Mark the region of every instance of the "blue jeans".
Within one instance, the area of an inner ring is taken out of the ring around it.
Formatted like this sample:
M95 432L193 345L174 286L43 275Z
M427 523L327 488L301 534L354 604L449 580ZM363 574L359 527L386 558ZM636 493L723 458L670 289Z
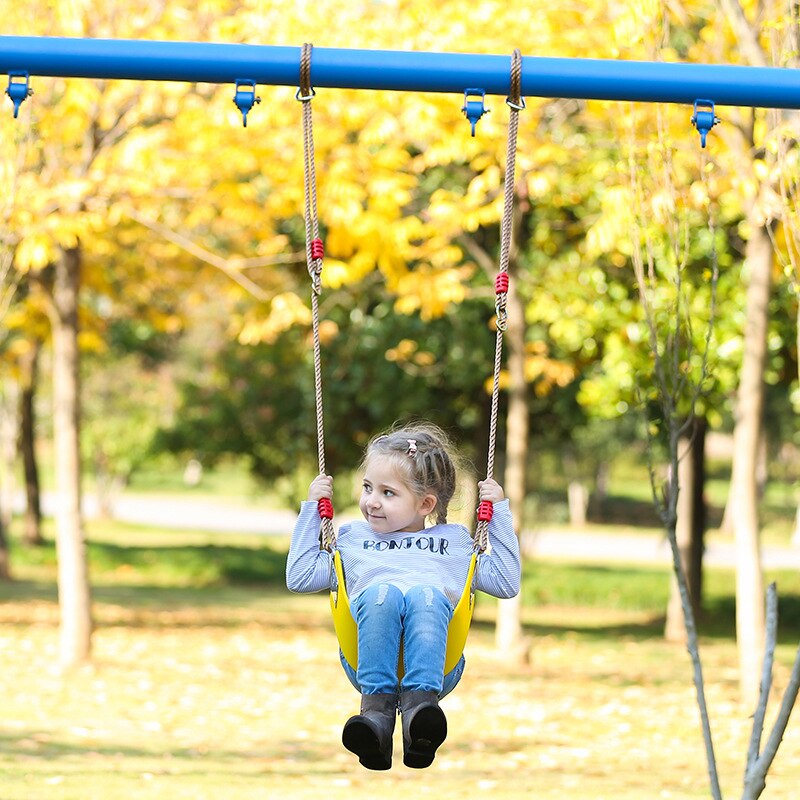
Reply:
M359 660L357 674L341 656L346 674L356 689L365 694L397 693L398 689L398 661L402 637L405 675L399 688L403 691L417 690L434 691L442 698L455 688L463 673L465 662L463 655L457 665L445 676L444 671L448 626L453 614L453 606L444 594L437 588L425 585L413 587L404 595L396 586L380 583L369 587L351 601L351 612L358 626L358 646Z

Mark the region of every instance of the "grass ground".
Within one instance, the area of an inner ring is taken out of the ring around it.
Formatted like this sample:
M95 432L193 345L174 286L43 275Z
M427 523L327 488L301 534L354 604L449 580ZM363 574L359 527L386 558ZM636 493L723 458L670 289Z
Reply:
M494 604L482 600L467 648L468 668L460 688L443 702L451 732L433 767L423 772L406 769L398 747L389 773L366 772L340 745L341 724L357 709L358 698L341 673L324 596L291 596L281 588L286 541L101 526L90 530L96 624L92 665L66 676L57 669L58 625L52 549L45 548L34 555L15 549L16 582L0 585L0 792L1 800L235 800L402 797L460 798L481 795L497 800L642 800L710 796L687 653L659 636L667 573L656 569L612 569L544 563L527 570L524 616L527 641L521 661L494 650L491 626ZM711 571L703 652L716 749L726 796L739 796L750 709L739 707L730 614L731 574ZM800 630L796 609L800 575L778 575L785 601L775 686L785 686ZM795 796L800 758L800 719L792 721L764 796L784 800Z

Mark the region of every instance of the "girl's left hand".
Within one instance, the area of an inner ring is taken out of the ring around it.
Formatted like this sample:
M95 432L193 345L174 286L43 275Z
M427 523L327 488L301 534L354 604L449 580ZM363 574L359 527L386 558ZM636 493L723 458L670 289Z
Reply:
M487 479L478 483L480 501L490 501L493 503L501 502L504 498L504 493L502 488L494 479Z

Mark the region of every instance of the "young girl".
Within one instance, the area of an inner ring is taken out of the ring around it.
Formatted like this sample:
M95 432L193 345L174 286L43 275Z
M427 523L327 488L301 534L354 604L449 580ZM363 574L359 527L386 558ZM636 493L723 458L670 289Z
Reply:
M454 458L446 435L434 425L422 423L380 435L369 443L362 462L363 484L359 505L365 521L340 526L336 544L341 554L351 611L358 627L358 673L342 658L343 669L362 696L360 714L350 718L344 726L342 742L366 768L379 770L391 768L393 734L398 703L402 719L405 766L418 768L429 767L447 732L447 723L437 701L456 686L464 670L464 656L451 672L444 674L448 625L464 588L474 541L465 526L446 523L447 509L457 484ZM492 479L478 483L480 499L493 502L494 511L489 529L491 549L478 557L474 588L505 599L518 594L520 583L520 555L507 500L500 485ZM295 527L287 563L287 586L294 592L314 592L330 587L331 554L319 548L320 520L317 501L332 496L332 477L323 475L313 479ZM402 638L405 675L398 681L398 661ZM433 527L425 528L429 516L435 520Z

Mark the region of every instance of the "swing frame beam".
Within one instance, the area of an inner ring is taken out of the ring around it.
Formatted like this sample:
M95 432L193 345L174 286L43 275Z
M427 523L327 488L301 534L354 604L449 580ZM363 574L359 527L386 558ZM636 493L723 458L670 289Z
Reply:
M0 36L0 73L31 76L193 82L225 84L252 81L256 84L298 86L301 47L141 40ZM699 98L708 98L718 105L788 109L800 109L800 70L780 67L764 67L526 56L522 61L521 96L692 104ZM491 95L508 95L510 57L498 55L351 49L314 47L312 85L316 87L425 92L462 93L474 86Z

